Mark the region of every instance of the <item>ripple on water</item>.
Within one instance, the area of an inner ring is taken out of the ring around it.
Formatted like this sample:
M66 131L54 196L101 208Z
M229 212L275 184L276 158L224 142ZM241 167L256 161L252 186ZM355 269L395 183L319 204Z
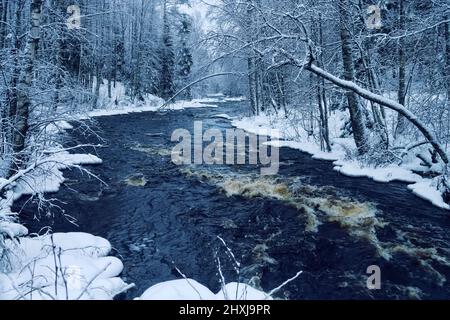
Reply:
M243 197L248 199L259 198L275 199L295 208L305 217L305 232L317 233L321 224L328 223L335 223L354 237L365 240L374 246L378 255L387 261L391 260L393 256L399 253L403 253L417 260L422 268L434 278L436 283L441 286L446 282L446 277L433 266L433 262L446 267L450 267L450 263L445 255L439 253L436 248L420 247L408 240L398 238L394 241L383 242L379 240L377 233L380 229L386 228L390 224L380 215L382 214L374 203L357 201L341 194L338 189L329 186L319 187L305 183L300 179L294 178L267 177L254 174L239 174L235 172L219 171L210 171L191 167L181 169L182 173L189 177L213 184L221 190L228 197ZM270 264L276 261L264 255L268 249L266 244L262 244L255 248L256 255ZM417 298L421 296L419 288L405 287L403 291L407 292L409 296Z

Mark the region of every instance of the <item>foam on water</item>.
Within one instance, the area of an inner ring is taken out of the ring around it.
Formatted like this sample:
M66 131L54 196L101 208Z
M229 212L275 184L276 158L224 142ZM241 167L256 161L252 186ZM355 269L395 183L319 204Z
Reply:
M133 187L144 187L146 186L148 182L144 176L140 174L136 174L136 175L129 176L125 181L126 184Z
M152 156L155 155L164 156L162 157L170 156L172 155L172 151L166 148L160 147L149 146L138 144L137 145L130 148L131 150L140 152L145 153Z
M259 198L266 198L278 200L297 209L306 220L304 228L308 232L318 232L320 225L327 223L335 223L345 230L352 236L366 240L374 246L378 255L388 261L396 254L403 253L416 259L421 267L434 277L439 285L443 285L447 279L431 264L436 263L450 268L450 262L446 257L439 253L436 248L424 248L415 245L410 241L401 237L395 242L383 242L378 239L377 231L389 225L379 214L375 204L368 202L361 202L339 194L339 190L333 187L320 187L307 184L297 178L287 178L267 177L254 174L239 174L232 172L215 170L214 172L193 167L188 167L180 170L185 176L216 185L228 197L240 196L248 199ZM253 251L262 260L269 264L276 262L263 254L267 251L267 244L262 244ZM413 298L420 298L420 292L414 289L408 291Z

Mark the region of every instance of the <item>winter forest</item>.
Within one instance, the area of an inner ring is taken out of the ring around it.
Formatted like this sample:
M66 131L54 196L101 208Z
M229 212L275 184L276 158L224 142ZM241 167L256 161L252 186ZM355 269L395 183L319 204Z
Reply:
M275 300L346 299L359 300L450 299L450 216L450 2L446 0L283 0L0 0L0 300Z

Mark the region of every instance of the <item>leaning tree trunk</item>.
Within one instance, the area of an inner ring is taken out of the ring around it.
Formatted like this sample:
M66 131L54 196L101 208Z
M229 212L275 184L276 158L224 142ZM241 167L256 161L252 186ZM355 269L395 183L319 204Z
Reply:
M13 149L16 159L11 166L10 175L11 176L19 170L25 159L24 154L25 144L28 132L28 124L31 102L30 91L32 84L34 63L40 39L40 27L42 4L43 0L32 0L30 7L31 15L30 23L31 27L25 51L23 55L22 64L23 67L20 73L17 91L17 106L15 122L15 133L13 137Z
M355 78L354 71L353 58L350 33L348 29L350 20L347 12L350 8L348 0L339 0L340 18L340 33L342 44L342 52L344 72L344 79L348 81L354 82ZM360 108L357 95L352 91L347 91L347 96L348 104L355 143L360 154L365 154L368 150L368 141L366 135L366 131L363 114Z

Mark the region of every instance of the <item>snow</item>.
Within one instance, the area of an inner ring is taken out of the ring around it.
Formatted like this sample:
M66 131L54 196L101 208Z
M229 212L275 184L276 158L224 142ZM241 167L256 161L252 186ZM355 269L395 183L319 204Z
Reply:
M198 99L191 100L194 102L207 103L211 103L230 102L242 102L247 100L247 98L243 96L237 97L228 97L220 93L216 94L211 94L207 96L209 97Z
M205 98L197 99L193 99L192 102L197 103L218 103L223 102L223 98L221 97L207 97Z
M216 300L215 295L207 288L196 281L191 279L180 279L182 280L177 280L160 283L155 285L150 288L139 298L136 300Z
M52 134L64 132L66 130L74 129L73 128L73 126L69 123L66 121L58 121L47 125L46 129L46 133Z
M395 165L390 165L386 167L373 168L369 167L364 167L356 161L345 161L342 160L334 162L335 170L345 175L352 177L367 177L371 178L375 181L380 182L385 182L400 181L409 183L413 183L421 180L422 178L418 175L413 173L409 170Z
M111 244L105 239L84 233L57 233L52 236L51 235L23 238L18 242L10 240L5 241L7 248L11 250L8 268L12 269L6 274L0 272L0 300L10 300L14 299L29 300L64 300L68 299L93 300L110 300L116 295L131 287L118 277L123 269L123 265L119 259L107 256L111 250Z
M421 179L420 181L414 184L409 185L408 187L414 194L423 199L429 201L434 205L441 208L445 209L450 210L450 206L443 201L442 197L441 192L436 189L436 183L435 179Z
M179 101L174 103L167 106L166 109L171 110L181 110L195 108L216 108L219 106L212 104L208 104L198 101Z
M102 160L96 156L91 154L71 154L68 152L58 152L41 161L43 163L35 169L23 177L14 187L15 197L16 200L23 195L31 195L39 193L54 193L58 192L61 185L64 181L62 170L67 169L68 167L76 165L101 164Z
M394 181L399 181L408 183L412 183L406 187L419 197L432 203L433 205L443 209L450 210L450 206L444 202L441 192L436 187L437 183L436 179L429 179L423 178L419 175L414 173L410 170L397 165L390 165L386 167L375 168L363 167L356 162L349 162L340 160L333 163L336 165L334 169L345 175L352 177L367 177L379 182L386 183Z
M281 139L282 135L276 132L281 132L280 127L275 125L271 125L269 116L264 115L260 115L258 116L250 117L232 121L232 125L238 128L254 134L271 136L274 139Z
M217 300L273 300L270 296L263 292L255 289L249 285L240 283L233 282L226 285L220 292L216 294Z
M214 115L213 118L220 118L230 120L232 120L232 117L226 114L216 114L218 115Z
M57 192L64 181L62 170L66 169L72 166L91 164L99 164L103 161L96 156L91 154L71 154L60 146L48 151L48 155L30 162L29 167L20 171L8 180L4 179L0 179L0 189L5 191L5 196L0 201L0 240L2 234L6 234L12 238L25 236L28 232L26 228L15 222L18 214L11 212L12 203L24 195L35 195L41 193L53 193Z
M248 99L244 96L240 96L242 97L227 97L223 99L226 102L242 102L247 100Z
M0 221L0 230L4 233L8 235L8 237L12 238L16 237L25 236L28 234L28 229L22 225L20 224L8 221Z
M417 165L413 163L406 163L401 166L392 164L384 167L373 167L365 166L354 160L349 160L344 149L354 148L354 142L349 138L338 138L344 115L340 112L335 112L330 118L330 130L331 138L333 143L332 152L327 152L321 151L318 145L308 134L303 128L298 128L287 121L284 115L274 115L262 114L257 116L247 117L232 121L232 125L238 128L254 134L265 135L271 136L274 139L264 144L276 147L286 147L299 150L310 154L314 159L332 161L334 165L334 169L344 175L352 177L365 177L373 179L375 181L385 183L395 181L399 181L409 183L408 188L416 195L438 207L448 210L450 210L450 206L444 202L440 192L436 188L438 182L433 179L427 179L415 174L412 170L417 168ZM273 135L274 130L279 133Z
M107 80L105 78L100 88L98 103L98 108L80 113L74 116L77 119L87 119L95 117L121 115L144 112L157 112L163 110L169 110L173 111L196 108L215 108L218 106L212 103L215 103L223 101L217 97L213 97L188 101L180 100L166 105L164 100L156 96L149 94L144 95L143 101L136 99L134 100L127 96L125 87L121 82L117 82L115 87L111 87L111 98L108 98Z
M135 300L273 300L270 296L265 293L254 288L246 284L238 283L228 283L222 290L215 294L203 285L192 279L180 279L178 280L168 281L157 284L148 289L142 296Z
M204 103L197 101L178 101L174 103L165 106L161 108L164 104L164 101L158 98L153 97L146 99L145 103L141 105L136 105L130 102L130 105L118 107L114 106L109 108L99 109L92 111L88 112L88 117L97 117L106 116L121 115L133 113L148 112L157 112L161 110L168 110L175 111L188 109L201 108L214 108L218 107L217 105ZM87 117L84 115L79 115L78 118L82 119Z

